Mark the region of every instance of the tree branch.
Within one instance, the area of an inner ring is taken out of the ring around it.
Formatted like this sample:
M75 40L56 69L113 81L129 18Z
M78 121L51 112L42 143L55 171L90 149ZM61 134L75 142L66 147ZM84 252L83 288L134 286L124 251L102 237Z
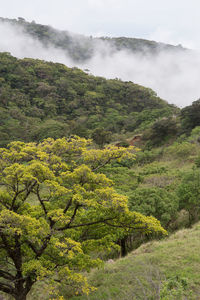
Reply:
M103 222L109 226L117 228L124 228L128 229L141 230L147 229L147 225L142 227L136 228L137 227L133 227L131 226L126 224L116 225L109 223L107 221ZM135 225L138 224L140 224L140 222L136 222L138 223L135 223Z
M0 282L0 290L8 294L15 295L15 292L14 287L13 287L10 285L6 283Z
M13 275L6 271L0 270L0 277L4 277L2 278L9 280L14 280L15 278Z
M48 212L44 203L44 201L45 200L41 199L39 192L39 186L38 184L36 194L41 205L45 215L47 217ZM55 220L54 222L50 216L49 215L48 219L50 223L50 228L52 229L55 224Z
M116 157L112 157L112 156L106 161L95 168L92 169L93 172L98 170L99 169L103 167L111 161L111 160L120 158L122 156L120 155Z
M72 197L68 202L64 210L63 209L63 213L66 213L70 206L71 206L72 202Z
M32 243L28 240L25 241L25 242L33 251L36 255L38 255L38 251Z
M39 192L39 186L38 184L36 193L39 201L41 205L46 216L47 216L47 210L42 199L41 198Z
M23 202L25 201L31 192L31 191L34 187L36 185L37 181L36 181L31 185L30 183L28 187L26 187L23 189L19 191L18 188L18 181L17 184L17 191L15 188L15 195L14 195L10 209L11 211L15 210L14 211L18 209L19 208L17 205L16 209L14 209L15 207L14 208L16 200L19 195L27 190L27 192L25 196L24 197Z
M8 242L6 238L2 232L1 230L0 232L0 236L2 239L4 245L4 249L5 249L9 256L13 261L14 263L14 254L12 250L11 251L11 247Z
M46 248L47 248L48 244L49 240L50 241L52 234L51 232L45 239L43 245L42 246L37 252L36 258L40 257L43 253Z
M66 228L71 228L70 225L73 221L75 217L79 207L81 207L80 203L79 205L78 203L75 207L73 214L70 220L63 228L68 229ZM61 230L63 229L59 229L57 230Z
M81 207L80 203L79 205L78 203L75 207L74 212L70 220L67 225L69 228L70 225L73 221L75 217L79 207Z
M59 228L55 230L61 231L66 229L70 229L75 228L86 226L97 225L95 224L105 223L105 221L113 220L113 218L107 218L109 219L101 220L100 220L92 222L81 224L75 225L68 227L68 224L60 228Z
M26 296L27 294L30 290L32 286L35 282L35 280L32 280L30 276L29 275L26 279L25 284L25 292Z
M30 184L30 187L27 188L27 192L23 200L24 201L25 201L31 192L33 188L34 188L37 183L36 179L31 186Z

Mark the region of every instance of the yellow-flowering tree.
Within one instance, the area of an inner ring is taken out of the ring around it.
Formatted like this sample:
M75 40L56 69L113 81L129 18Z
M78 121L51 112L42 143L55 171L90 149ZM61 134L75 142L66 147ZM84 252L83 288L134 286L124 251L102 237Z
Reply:
M129 212L127 205L127 198L116 193L112 187L112 183L105 175L100 173L103 166L114 160L118 160L135 155L125 148L112 147L101 150L91 150L90 141L83 138L76 137L69 139L64 138L55 140L49 138L38 144L34 143L12 142L7 149L0 148L0 290L20 300L26 299L28 293L37 280L47 280L52 289L64 282L74 286L75 293L88 293L91 288L80 272L96 266L100 263L100 259L92 259L90 255L93 250L110 248L119 237L130 233L136 230L140 230L147 233L155 232L166 233L155 218L144 216L138 213Z

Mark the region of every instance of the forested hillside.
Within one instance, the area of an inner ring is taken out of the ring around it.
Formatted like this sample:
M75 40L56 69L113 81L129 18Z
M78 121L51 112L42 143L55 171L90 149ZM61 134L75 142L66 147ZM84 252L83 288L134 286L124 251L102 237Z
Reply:
M139 131L144 129L154 122L158 118L167 117L178 111L178 109L157 97L155 93L151 90L130 82L123 82L117 79L113 80L107 80L103 78L91 76L76 68L69 68L61 64L48 62L26 58L21 60L14 57L7 53L0 53L0 103L1 111L0 142L1 146L5 146L9 142L15 140L31 141L35 140L38 141L48 137L57 138L74 134L86 137L90 137L94 134L96 129L103 128L110 132L109 142L113 139L112 134Z
M86 61L91 58L94 54L97 48L105 47L109 47L111 53L122 50L127 50L134 53L146 54L150 54L157 55L161 51L170 51L175 53L182 52L186 50L181 45L175 46L171 45L143 39L122 37L116 38L101 37L99 38L87 37L79 34L75 34L67 31L63 31L55 29L50 26L46 25L38 24L33 21L29 22L22 18L14 19L0 18L0 22L4 24L8 24L15 27L16 29L20 29L28 36L40 41L45 47L52 46L63 50L76 62L82 62Z
M0 53L0 227L0 258L1 262L0 279L0 290L17 299L68 299L95 291L92 286L99 287L99 291L91 293L91 299L117 299L118 294L123 299L137 299L141 296L162 299L194 299L199 292L199 278L190 271L194 260L199 263L199 258L196 254L198 246L194 238L198 235L199 225L192 230L189 239L185 238L189 230L175 236L166 241L147 244L124 260L114 263L102 270L96 270L98 276L89 276L90 286L86 279L86 272L93 268L102 266L102 260L116 259L125 255L147 241L169 235L178 229L190 227L200 219L199 197L200 191L200 100L196 100L190 106L180 109L157 97L154 91L131 82L124 82L118 79L108 80L90 75L77 68L70 68L61 64L27 58L19 60L8 53ZM173 259L178 259L185 268L181 267L174 269ZM194 251L190 257L187 249L188 241ZM131 276L125 283L118 274L123 274L124 278ZM150 269L144 274L147 262ZM119 282L126 286L126 294ZM177 249L177 240L183 251ZM172 256L173 249L179 254ZM136 272L134 276L132 271L135 267ZM105 273L108 281L104 281ZM111 275L116 272L116 277Z

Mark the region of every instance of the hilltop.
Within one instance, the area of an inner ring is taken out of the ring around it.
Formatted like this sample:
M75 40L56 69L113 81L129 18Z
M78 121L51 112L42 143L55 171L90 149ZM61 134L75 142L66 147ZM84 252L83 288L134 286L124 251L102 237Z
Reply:
M167 51L173 53L185 52L187 50L180 45L174 46L169 44L159 43L155 41L148 40L136 38L118 37L99 37L99 38L90 36L90 37L85 36L80 34L73 33L66 30L65 31L56 29L48 25L38 24L34 21L28 23L24 18L12 19L4 18L0 17L0 22L3 24L7 24L19 29L26 34L27 38L29 36L39 41L46 47L53 46L59 49L64 50L69 57L75 62L84 62L91 58L94 55L97 48L102 48L104 47L109 48L110 53L113 53L124 50L128 51L132 53L137 53L141 54L146 55L152 54L156 56L163 51Z

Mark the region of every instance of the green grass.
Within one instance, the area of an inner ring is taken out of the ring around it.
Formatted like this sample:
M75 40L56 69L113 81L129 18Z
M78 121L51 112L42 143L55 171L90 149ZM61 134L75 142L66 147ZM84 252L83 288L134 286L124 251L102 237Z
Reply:
M90 283L98 289L96 291L87 296L72 297L71 300L112 300L150 299L161 299L165 300L172 299L200 299L200 222L191 229L185 229L177 232L164 240L151 242L144 244L139 248L131 253L126 257L118 260L113 263L106 263L103 269L97 270L93 270L88 276Z

